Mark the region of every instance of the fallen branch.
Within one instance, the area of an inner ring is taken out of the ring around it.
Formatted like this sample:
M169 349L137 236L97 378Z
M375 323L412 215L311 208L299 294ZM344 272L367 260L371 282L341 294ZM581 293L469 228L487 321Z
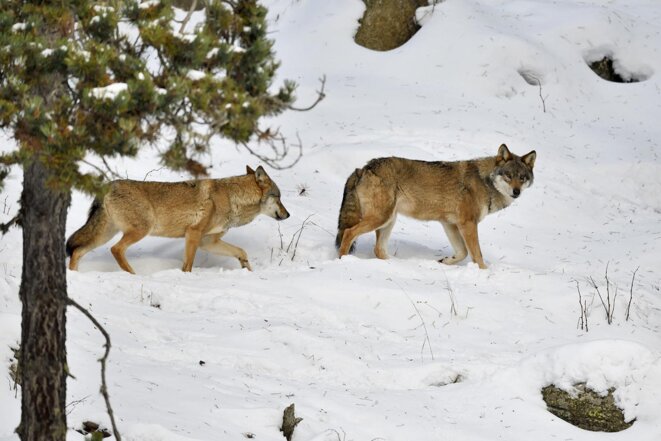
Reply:
M106 375L106 362L110 351L111 345L110 337L106 330L90 312L72 299L68 298L67 300L68 304L76 308L84 315L97 327L104 337L106 342L104 346L105 350L103 357L98 360L101 364L101 386L100 391L105 400L106 407L111 423L114 435L117 441L121 441L121 437L116 425L113 410L110 403L109 395L107 390Z

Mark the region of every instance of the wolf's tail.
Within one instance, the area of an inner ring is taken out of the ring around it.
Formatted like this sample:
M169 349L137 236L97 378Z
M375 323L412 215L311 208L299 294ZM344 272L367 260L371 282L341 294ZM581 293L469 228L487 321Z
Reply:
M88 218L86 223L69 237L66 243L66 252L67 256L71 257L74 251L81 246L88 247L97 241L107 228L108 222L108 218L104 208L100 199L96 198L93 202L89 210Z
M335 243L336 248L340 248L345 230L354 226L360 221L361 215L361 211L360 202L356 193L356 186L362 175L362 169L356 169L349 177L346 182L344 189L343 197L340 210L338 222L338 230ZM352 244L349 252L353 252L354 244Z

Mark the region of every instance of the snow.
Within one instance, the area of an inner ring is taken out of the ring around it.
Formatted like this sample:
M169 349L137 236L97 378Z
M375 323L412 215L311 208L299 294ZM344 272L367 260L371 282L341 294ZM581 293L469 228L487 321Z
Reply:
M146 0L148 1L140 2L138 6L141 9L149 9L153 7L157 6L160 4L160 0Z
M18 32L23 31L27 29L27 24L22 22L21 22L13 24L12 27L12 32Z
M281 66L275 88L286 78L297 81L300 108L315 100L321 75L326 75L326 99L310 112L286 112L262 125L280 128L291 142L301 136L305 154L292 170L267 170L280 187L290 218L280 223L265 217L228 233L224 239L247 250L254 272L240 269L237 261L198 251L193 273L181 273L183 239L146 238L129 249L127 256L139 275L121 272L108 250L112 242L86 255L78 272L68 272L69 295L94 312L113 338L108 370L110 396L123 438L129 441L235 441L253 434L256 440L284 440L278 429L284 408L293 402L302 421L296 428L293 441L370 440L507 440L656 441L661 439L661 271L661 169L658 144L661 137L661 11L656 0L549 2L534 0L448 0L418 12L424 26L405 46L386 53L374 52L354 44L352 38L364 7L361 1L268 0L270 31ZM399 217L389 242L391 259L382 262L373 256L374 234L360 237L355 255L337 260L333 242L343 185L350 173L373 157L395 155L427 160L455 160L495 154L503 141L517 155L536 149L535 182L513 205L480 223L480 240L488 269L483 271L467 261L450 267L436 261L452 251L440 225ZM68 311L68 362L75 379L68 380L69 426L75 427L88 418L109 426L98 384L102 337L79 313ZM578 381L602 392L612 387L627 419L637 419L631 428L615 434L587 433L547 413L539 390L550 382L568 390ZM7 372L12 346L20 339L21 232L14 229L0 240L0 372ZM112 160L111 167L133 179L178 180L189 177L162 169L154 150L145 149L136 160ZM214 178L239 174L259 162L225 141L215 141L210 159ZM0 441L15 441L21 405L7 381L0 389ZM628 84L609 83L595 76L586 63L604 53L614 56L621 71L644 76L646 81ZM586 280L590 275L603 289L606 264L610 280L618 287L613 323L608 325L601 302ZM10 219L16 211L22 176L14 170L0 201L0 222ZM69 235L84 223L91 199L75 192L66 227ZM580 329L577 283L587 303L589 330ZM630 318L625 320L632 274L637 267ZM286 250L309 215L294 253ZM527 83L520 71L540 79L540 85ZM71 430L70 440L82 438Z
M89 93L94 97L98 99L108 100L112 100L116 99L119 94L123 92L128 91L128 84L119 82L121 83L114 83L104 87L92 88Z
M94 11L99 12L105 15L105 14L114 12L115 8L111 6L101 5L94 5L93 7Z
M186 77L193 81L198 81L204 79L206 75L204 72L198 70L194 70L192 69L187 72Z
M209 50L206 56L206 59L211 59L217 56L218 52L219 52L219 48L214 48L210 50Z
M192 34L182 33L178 31L174 30L172 33L173 36L178 39L187 43L191 43L195 41L197 37L196 34Z

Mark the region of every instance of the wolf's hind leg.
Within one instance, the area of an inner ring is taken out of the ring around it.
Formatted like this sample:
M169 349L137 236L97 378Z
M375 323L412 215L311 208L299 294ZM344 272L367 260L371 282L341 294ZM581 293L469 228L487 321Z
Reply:
M459 225L458 228L470 253L472 260L482 269L486 269L487 267L484 262L479 243L477 224L478 223L470 221Z
M339 252L340 257L347 255L351 246L358 236L378 229L384 226L388 221L391 212L389 212L387 216L364 216L362 220L356 225L345 230Z
M452 247L454 251L454 255L442 258L439 262L450 265L457 263L465 259L468 253L466 246L457 226L453 224L445 222L441 222Z
M69 269L77 272L80 261L84 255L108 242L119 231L111 226L106 226L103 232L87 244L79 246L73 249L69 263Z
M204 250L215 254L229 256L238 259L241 267L252 271L251 265L249 263L247 253L241 248L230 244L221 240L223 233L218 234L208 235L203 237L200 243L200 247Z
M126 259L125 254L127 248L145 237L148 233L148 231L143 231L135 229L133 230L125 231L119 242L118 242L110 249L117 262L122 269L130 273L136 274Z
M396 220L396 212L389 221L383 226L375 231L376 235L376 242L374 252L377 258L382 259L388 259L388 241Z

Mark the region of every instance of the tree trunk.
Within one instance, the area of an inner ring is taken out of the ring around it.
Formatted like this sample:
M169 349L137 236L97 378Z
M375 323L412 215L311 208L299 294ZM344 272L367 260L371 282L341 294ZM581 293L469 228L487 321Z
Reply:
M66 313L67 299L64 238L67 212L70 201L70 191L60 192L47 187L49 171L36 157L24 169L24 182L22 195L23 263L21 284L19 294L22 304L22 330L20 363L21 375L22 409L21 423L17 430L22 441L65 441L67 428L65 408L67 371L66 356Z

